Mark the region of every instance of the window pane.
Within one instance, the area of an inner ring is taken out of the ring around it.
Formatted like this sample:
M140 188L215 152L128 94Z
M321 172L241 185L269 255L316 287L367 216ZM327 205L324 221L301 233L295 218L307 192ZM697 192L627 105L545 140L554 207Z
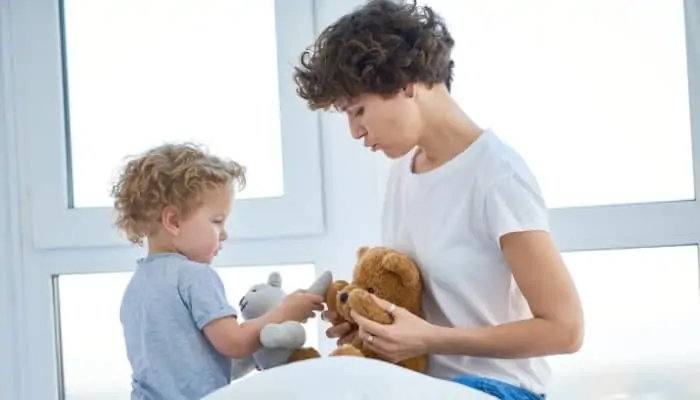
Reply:
M69 187L74 207L110 206L109 189L116 169L126 157L167 141L195 141L246 165L249 172L249 184L241 197L274 197L283 195L282 154L281 146L274 0L240 1L221 0L197 1L138 0L64 0L66 90L69 101L70 150ZM242 40L255 31L255 40Z
M125 272L78 275L62 275L58 277L61 333L65 400L120 399L129 399L131 371L126 355L119 318L119 308L122 294L132 274ZM283 289L288 292L309 286L315 277L314 265L285 265L277 266L222 268L218 269L225 286L230 303L236 307L241 297L252 284L264 282L271 271L279 271L283 280ZM318 347L318 324L315 319L306 324L307 345Z
M456 40L454 94L461 104L481 125L494 127L499 135L521 152L537 175L551 207L560 207L681 200L694 198L683 4L683 0L565 0L483 0L477 1L427 0L445 19Z
M552 357L553 379L551 397L574 400L607 399L668 399L679 400L700 398L700 314L700 284L697 247L692 246L579 252L565 254L565 259L578 287L583 302L586 324L586 335L582 350L575 355Z

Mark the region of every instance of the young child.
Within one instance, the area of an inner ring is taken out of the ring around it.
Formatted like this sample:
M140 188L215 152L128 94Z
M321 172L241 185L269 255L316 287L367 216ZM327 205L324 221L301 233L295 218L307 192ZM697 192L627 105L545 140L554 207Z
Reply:
M216 157L191 144L168 144L153 149L127 163L112 191L117 215L117 227L135 244L147 243L148 255L138 261L136 270L124 293L120 312L128 358L132 368L132 400L196 400L230 383L232 359L248 357L259 348L259 332L265 324L289 320L304 321L323 309L322 297L300 291L290 294L279 307L258 319L238 324L236 311L227 301L222 281L210 264L227 238L226 221L231 209L235 190L245 186L245 170L237 163Z

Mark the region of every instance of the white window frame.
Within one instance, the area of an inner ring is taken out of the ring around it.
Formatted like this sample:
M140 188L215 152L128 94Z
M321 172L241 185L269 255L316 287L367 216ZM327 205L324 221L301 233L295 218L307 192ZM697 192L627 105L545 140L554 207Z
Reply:
M17 128L21 133L20 154L31 161L23 189L24 197L31 205L31 214L34 247L41 249L86 248L120 246L126 245L125 239L113 228L114 216L110 207L68 209L67 164L62 68L60 13L59 0L9 0L10 41L15 51L12 58L14 95L13 110ZM305 235L320 235L324 232L318 116L307 109L305 104L296 94L292 68L304 48L314 41L313 0L296 1L276 0L276 33L278 46L278 62L284 196L276 198L240 199L231 220L231 239L263 239Z
M558 208L551 210L551 226L554 237L561 251L568 252L594 250L700 245L700 202L698 198L700 194L700 0L684 0L686 35L686 46L689 93L690 119L695 198L690 200L582 207Z

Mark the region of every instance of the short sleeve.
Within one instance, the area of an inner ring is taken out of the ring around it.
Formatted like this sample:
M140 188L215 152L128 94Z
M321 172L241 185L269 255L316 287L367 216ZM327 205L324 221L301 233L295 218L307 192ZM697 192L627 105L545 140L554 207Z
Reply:
M538 185L534 179L526 179L515 172L498 179L487 189L485 199L485 220L486 230L489 240L500 246L500 238L509 233L540 230L549 231L549 220L547 207Z
M230 316L237 317L237 312L229 303L226 297L224 286L218 274L213 268L206 266L198 266L188 269L181 277L181 291L183 299L190 311L198 329L202 329L208 324L214 320L224 317Z

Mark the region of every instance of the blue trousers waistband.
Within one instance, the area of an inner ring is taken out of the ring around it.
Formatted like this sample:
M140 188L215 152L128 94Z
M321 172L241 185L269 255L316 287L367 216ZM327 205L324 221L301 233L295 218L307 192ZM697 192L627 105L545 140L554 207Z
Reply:
M523 388L512 385L508 383L493 379L469 375L464 376L459 376L450 380L491 395L502 400L543 400L547 398L544 394L537 394Z

